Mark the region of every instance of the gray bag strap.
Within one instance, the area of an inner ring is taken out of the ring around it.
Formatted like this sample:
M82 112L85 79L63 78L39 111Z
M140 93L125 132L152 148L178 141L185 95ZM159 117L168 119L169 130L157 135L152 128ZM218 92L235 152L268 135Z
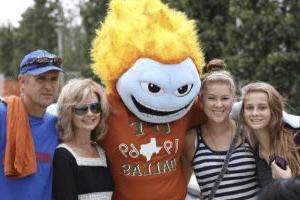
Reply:
M217 190L218 189L221 182L224 176L227 171L227 169L229 164L230 158L237 142L240 135L241 135L242 131L240 123L237 123L237 126L236 133L231 143L229 150L228 150L225 158L224 163L218 177L214 183L213 188L212 187L211 192L208 198L208 200L212 200L214 197Z

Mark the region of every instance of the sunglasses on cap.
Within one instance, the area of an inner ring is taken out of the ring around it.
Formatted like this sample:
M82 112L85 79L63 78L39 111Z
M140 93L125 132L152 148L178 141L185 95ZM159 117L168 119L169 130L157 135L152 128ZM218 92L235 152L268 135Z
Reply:
M97 114L101 112L101 106L100 102L95 102L97 103L85 104L81 105L77 105L73 107L74 113L77 115L83 115L87 114L89 110L94 114Z
M62 62L62 58L58 57L51 58L45 57L41 57L39 58L38 58L22 66L23 67L29 66L32 65L40 65L42 66L51 64L51 63L58 67L61 67Z

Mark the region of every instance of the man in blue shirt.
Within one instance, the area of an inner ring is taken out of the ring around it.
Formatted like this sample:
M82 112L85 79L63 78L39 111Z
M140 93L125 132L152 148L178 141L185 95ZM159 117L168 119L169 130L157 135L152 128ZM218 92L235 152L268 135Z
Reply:
M20 112L13 112L8 116L9 105L15 106L15 104L9 104L8 97L0 101L0 198L7 200L16 200L20 199L25 200L51 200L52 186L52 160L54 151L58 143L56 124L56 117L46 112L46 108L54 101L57 94L59 74L63 71L61 68L61 58L44 50L36 50L26 55L22 60L20 66L20 70L18 78L20 88L21 98L17 97L12 97L22 103L17 104L23 106L27 120L26 124L29 130L20 129L20 127L15 128L18 131L7 129L13 129L18 125L17 121L22 121ZM28 159L18 155L18 149L23 148L25 152L29 146L21 146L17 138L21 138L26 131L29 133L33 155ZM20 166L20 162L16 163L19 158L26 163L29 160L33 161L33 169L27 173L24 173L26 166ZM12 133L16 134L16 137L11 137ZM8 162L11 167L6 167ZM10 123L8 119L12 119Z

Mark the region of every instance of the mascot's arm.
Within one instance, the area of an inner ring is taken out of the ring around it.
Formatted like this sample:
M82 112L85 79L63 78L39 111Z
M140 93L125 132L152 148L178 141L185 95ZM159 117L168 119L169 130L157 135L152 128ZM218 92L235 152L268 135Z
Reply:
M240 102L234 102L234 106L233 104L232 109L230 115L231 119L235 120L236 122L239 118L239 116L242 104L242 101L238 101Z
M194 103L190 111L189 112L187 117L189 118L189 129L196 127L203 123L205 121L206 117L203 110L201 106L198 98L197 98Z
M298 116L286 113L287 112L283 111L283 121L288 124L293 128L295 129L299 129L300 127L300 116Z

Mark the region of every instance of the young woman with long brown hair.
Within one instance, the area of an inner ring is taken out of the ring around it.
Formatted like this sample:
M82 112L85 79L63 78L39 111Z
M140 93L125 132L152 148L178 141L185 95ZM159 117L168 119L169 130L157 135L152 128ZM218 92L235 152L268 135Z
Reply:
M289 178L298 175L300 171L300 159L298 149L294 141L294 134L291 130L284 128L282 123L283 99L277 90L270 84L263 82L254 82L247 85L242 88L242 100L243 100L241 112L241 118L248 130L253 146L256 150L257 154L257 167L258 177L262 186L268 185L273 179L284 178Z

